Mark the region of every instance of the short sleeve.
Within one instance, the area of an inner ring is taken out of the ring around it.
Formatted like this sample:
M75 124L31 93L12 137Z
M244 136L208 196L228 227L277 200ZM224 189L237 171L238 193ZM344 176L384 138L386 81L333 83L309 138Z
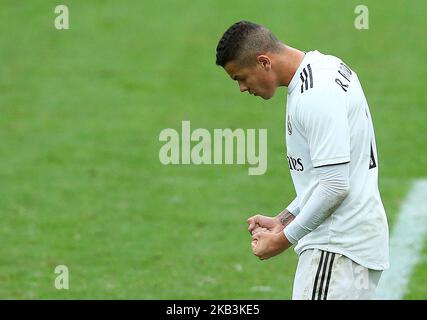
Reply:
M298 120L305 134L309 147L311 160L314 167L318 167L335 164L346 163L350 161L350 136L347 112L347 103L345 97L341 94L333 90L329 91L324 89L315 89L302 96L298 104Z

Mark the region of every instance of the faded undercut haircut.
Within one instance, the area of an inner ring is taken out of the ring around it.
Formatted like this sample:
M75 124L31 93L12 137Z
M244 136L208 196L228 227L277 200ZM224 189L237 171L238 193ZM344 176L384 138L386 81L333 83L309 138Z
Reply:
M271 31L263 26L247 21L239 21L228 28L218 43L216 51L216 65L224 67L229 62L234 61L240 65L250 65L256 62L254 58L258 55L268 52L276 53L280 51L281 43L271 32Z

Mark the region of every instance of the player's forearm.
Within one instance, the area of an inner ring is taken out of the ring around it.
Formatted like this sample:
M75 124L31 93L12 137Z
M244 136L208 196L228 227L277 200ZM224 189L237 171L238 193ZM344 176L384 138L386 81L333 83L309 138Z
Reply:
M285 235L291 243L297 242L304 236L315 229L328 217L335 211L348 195L349 189L349 163L322 168L316 168L319 178L319 184L315 189L307 202L301 210L299 214L284 230Z
M282 230L290 223L292 222L295 217L291 212L289 212L287 208L280 213L276 216L276 219L280 222L281 226L283 226Z
M283 228L279 230L281 230L285 227L291 222L292 222L295 217L299 212L298 201L297 196L284 210L275 217L280 224Z

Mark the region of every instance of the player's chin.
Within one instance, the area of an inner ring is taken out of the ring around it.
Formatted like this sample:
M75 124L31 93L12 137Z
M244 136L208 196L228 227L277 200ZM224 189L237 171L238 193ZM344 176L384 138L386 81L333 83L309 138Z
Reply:
M271 92L262 93L264 94L259 94L259 96L265 100L268 100L272 98L275 94L275 90Z
M267 100L271 99L274 95L274 93L272 94L267 94L269 95L263 94L265 95L259 95L262 99Z

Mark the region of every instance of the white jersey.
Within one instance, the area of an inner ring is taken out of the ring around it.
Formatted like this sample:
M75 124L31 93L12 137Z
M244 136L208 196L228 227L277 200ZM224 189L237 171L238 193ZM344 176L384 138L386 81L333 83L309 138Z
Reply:
M288 87L286 114L286 134L287 158L293 182L296 189L298 212L305 204L318 184L318 179L315 174L315 167L345 163L350 162L350 193L337 209L317 228L299 240L295 250L299 255L305 250L315 248L344 255L366 268L377 270L383 270L389 267L388 228L387 219L378 188L378 160L373 125L367 101L356 73L336 57L322 54L317 51L307 52Z

